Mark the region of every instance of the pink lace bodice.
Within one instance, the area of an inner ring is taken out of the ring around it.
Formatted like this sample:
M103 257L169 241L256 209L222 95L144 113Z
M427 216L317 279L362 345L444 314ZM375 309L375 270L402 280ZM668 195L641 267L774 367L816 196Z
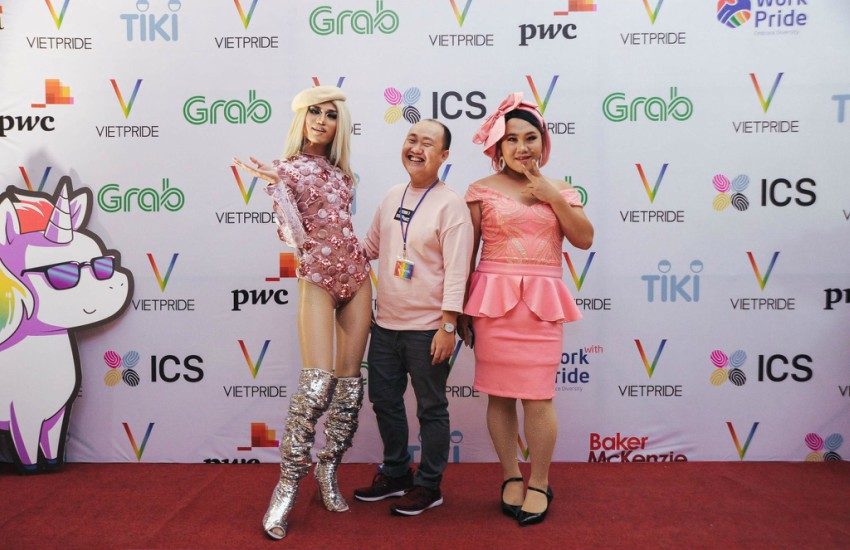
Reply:
M352 297L368 274L370 268L353 228L351 216L351 205L353 197L353 186L349 177L322 156L300 154L288 160L273 163L283 183L289 188L306 235L300 250L301 255L298 270L298 276L327 289L339 303L343 303Z
M548 204L540 202L529 206L521 203L495 189L479 184L473 184L468 189L464 199L468 202L481 201L481 232L483 244L480 260L507 263L543 265L560 267L562 263L562 251L563 235L556 216ZM561 191L561 195L572 205L581 205L580 197L576 189L566 189Z

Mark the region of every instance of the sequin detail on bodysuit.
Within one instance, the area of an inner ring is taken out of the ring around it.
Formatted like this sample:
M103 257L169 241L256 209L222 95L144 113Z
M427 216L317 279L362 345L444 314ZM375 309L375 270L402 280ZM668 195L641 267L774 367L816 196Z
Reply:
M353 186L350 178L338 168L330 164L325 157L300 154L288 160L273 162L282 183L288 187L294 200L306 233L306 239L299 250L300 258L296 276L324 288L334 298L338 307L343 305L351 299L368 276L370 266L354 233L351 214L351 205L353 197ZM274 195L274 186L270 185L266 190L270 195Z

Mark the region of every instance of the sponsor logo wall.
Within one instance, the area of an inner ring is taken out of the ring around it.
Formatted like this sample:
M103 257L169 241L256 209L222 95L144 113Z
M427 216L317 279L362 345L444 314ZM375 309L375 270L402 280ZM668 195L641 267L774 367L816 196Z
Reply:
M576 186L597 233L591 251L564 246L563 277L585 319L566 326L561 362L552 366L560 430L555 460L600 463L712 460L846 460L850 405L850 174L850 76L836 68L850 66L846 40L850 3L818 1L728 0L693 2L654 0L543 0L525 3L496 0L289 0L53 0L29 2L0 1L0 185L52 194L64 174L92 192L90 227L122 251L122 263L134 273L134 292L122 319L78 336L82 383L69 425L68 461L230 463L276 462L283 420L301 365L295 322L298 305L297 255L278 240L265 183L234 168L233 156L271 161L280 155L291 118L290 100L301 88L334 83L347 92L352 116L352 164L357 176L355 230L363 237L385 191L406 178L398 156L408 126L424 118L436 118L452 129L453 147L442 177L459 193L491 169L471 137L486 116L508 92L519 91L545 114L553 152L543 173ZM486 395L473 389L474 352L459 346L445 392L450 402L453 461L496 461L485 426ZM380 462L380 440L371 407L366 404L349 462ZM413 422L409 449L418 457L418 429ZM517 443L517 457L529 459L524 434Z

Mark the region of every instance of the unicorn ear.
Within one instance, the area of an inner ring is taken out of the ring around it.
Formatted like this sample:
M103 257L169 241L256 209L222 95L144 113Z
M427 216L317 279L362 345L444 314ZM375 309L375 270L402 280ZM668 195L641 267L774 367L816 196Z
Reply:
M6 245L11 243L20 233L20 229L16 211L11 200L5 199L0 202L0 245Z
M71 224L73 230L78 230L84 223L87 217L89 207L88 194L81 191L72 198L70 202Z

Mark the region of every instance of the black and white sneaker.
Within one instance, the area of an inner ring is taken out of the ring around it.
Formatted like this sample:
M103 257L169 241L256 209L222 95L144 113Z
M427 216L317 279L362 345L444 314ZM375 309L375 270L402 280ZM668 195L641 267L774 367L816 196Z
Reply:
M395 505L391 507L391 512L397 515L414 516L419 514L426 510L443 504L443 499L439 489L430 489L426 487L417 485L411 490Z
M354 497L358 500L368 502L379 501L391 497L399 497L404 495L413 488L413 472L409 469L402 477L390 477L384 474L380 470L374 477L372 483L369 487L359 488L354 491Z

